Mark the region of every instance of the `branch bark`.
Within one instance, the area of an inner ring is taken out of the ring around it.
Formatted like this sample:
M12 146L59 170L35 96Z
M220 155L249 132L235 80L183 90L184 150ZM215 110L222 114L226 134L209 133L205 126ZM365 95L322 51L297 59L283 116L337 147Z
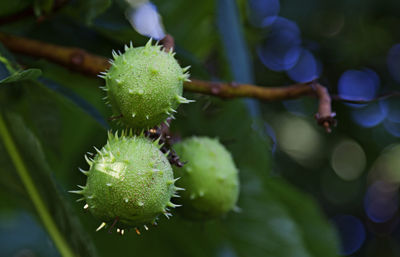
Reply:
M184 89L188 91L216 96L222 98L236 98L241 97L254 98L265 101L278 101L299 98L307 95L319 97L319 108L316 117L319 124L322 125L329 133L331 126L336 124L333 118L335 114L331 110L331 98L326 88L316 82L298 83L287 86L275 87L261 87L257 85L220 82L215 82L193 79L189 82L185 82ZM97 76L99 73L108 69L110 65L107 58L95 55L87 52L79 48L61 46L22 37L6 34L0 32L0 41L10 50L14 52L34 57L43 58L88 75ZM173 46L173 37L167 36L162 42L168 47Z

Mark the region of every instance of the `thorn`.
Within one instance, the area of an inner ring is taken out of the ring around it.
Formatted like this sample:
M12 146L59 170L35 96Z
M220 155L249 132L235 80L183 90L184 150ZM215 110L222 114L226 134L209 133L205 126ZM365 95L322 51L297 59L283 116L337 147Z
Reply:
M83 194L83 191L81 190L72 190L67 192L70 192L68 193L79 194Z
M77 185L78 187L84 190L85 188L85 186L79 185Z
M140 230L136 227L134 228L137 234L137 235L141 235L141 234Z
M189 70L191 66L189 66L191 65L187 66L182 69L183 71L184 72L185 72Z
M112 50L112 55L115 60L118 56L118 55L115 50Z
M171 202L169 202L168 201L167 206L174 208L183 206L181 205L175 204Z
M173 194L172 197L178 198L182 197L181 196L177 194Z
M130 43L130 48L133 48L133 44L131 40Z
M120 233L120 229L118 227L117 229L117 233Z
M175 186L175 190L178 191L184 191L185 189L184 188L176 187Z
M86 203L84 207L83 207L85 210L89 208L89 205Z
M128 200L130 199L126 198L124 199L125 203L128 203L130 201Z
M144 227L147 232L149 229L145 224Z
M145 116L148 121L149 119L149 115L147 115Z
M94 165L93 164L93 160L87 157L87 155L84 155L84 157L86 161L89 165L90 166Z
M100 155L102 155L101 151L97 148L94 146L95 151Z
M152 39L151 37L147 43L146 43L145 47L148 48L152 45Z
M124 233L124 229L121 229L121 234L123 237Z
M195 100L190 100L185 98L185 97L178 95L176 95L176 99L178 102L179 103L186 103L184 104L188 103L195 102Z
M242 209L240 207L236 206L234 206L232 210L237 213L241 213L242 211Z
M106 186L111 187L113 185L110 183L106 183Z
M114 220L108 231L108 233L112 233L112 230L114 226L118 223L119 219L118 215Z
M168 219L173 216L171 215L173 214L166 212L162 213L164 214L164 217L165 215L167 219Z
M125 51L129 50L129 48L125 43L124 48Z
M102 222L98 228L96 229L96 233L97 232L102 229L102 228L106 226L106 223L104 222Z
M78 199L75 201L78 202L85 200L85 198L83 197Z
M106 79L106 76L104 75L99 75L101 74L97 75L97 77L104 79Z

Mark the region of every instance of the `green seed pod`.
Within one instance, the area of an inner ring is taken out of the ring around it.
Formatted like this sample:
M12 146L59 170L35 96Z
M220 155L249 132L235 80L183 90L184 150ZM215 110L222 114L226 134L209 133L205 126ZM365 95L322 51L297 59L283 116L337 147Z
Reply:
M168 118L173 116L179 104L192 102L182 96L183 86L183 82L189 80L188 67L182 69L175 59L172 50L168 53L162 50L160 45L152 45L151 40L143 47L129 47L125 46L125 53L121 54L113 51L114 60L110 61L112 64L109 70L99 76L106 80L106 85L103 89L107 92L107 97L115 116L122 116L120 120L128 127L139 129L143 128L145 129L153 127L160 124Z
M100 150L96 149L97 153L93 159L84 156L91 168L87 171L82 171L87 177L87 182L85 186L79 186L82 190L70 192L84 195L80 200L86 200L85 209L89 210L95 217L103 221L98 230L107 225L113 224L122 235L125 228L135 227L136 231L140 233L137 227L142 225L148 230L146 224L154 224L159 214L164 214L168 219L170 215L168 207L178 207L171 202L171 197L176 196L176 191L181 189L174 185L173 171L166 157L159 149L158 141L154 142L143 136L126 135L124 131L121 136L109 134L108 143Z
M229 152L226 149L217 139L212 139L205 137L191 137L174 145L174 148L182 161L188 162L181 168L174 167L175 176L180 178L177 182L178 186L185 187L186 190L182 193L179 201L183 206L178 210L187 218L200 220L217 218L222 216L229 211L235 208L239 192L239 186L238 171Z

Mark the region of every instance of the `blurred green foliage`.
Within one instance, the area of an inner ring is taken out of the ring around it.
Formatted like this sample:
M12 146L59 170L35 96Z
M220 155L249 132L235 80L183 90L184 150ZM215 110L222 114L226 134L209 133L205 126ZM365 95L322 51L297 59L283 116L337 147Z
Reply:
M186 93L197 102L179 108L176 120L172 122L171 131L178 137L205 135L218 138L231 152L240 171L241 191L238 205L242 211L230 213L224 219L202 223L192 223L175 215L169 220L162 218L158 226L138 236L132 231L121 237L115 233L93 232L99 224L68 191L85 182L85 177L78 171L78 167L86 168L83 155L105 145L107 129L118 129L115 125L106 121L112 112L103 104L102 80L85 76L50 62L8 52L4 47L0 47L0 112L34 183L64 239L77 256L270 256L323 257L338 256L339 242L336 232L328 218L340 214L352 214L363 220L363 198L368 180L368 170L382 151L396 140L380 126L362 130L351 118L349 107L339 103L333 104L339 116L339 127L330 135L325 135L312 118L317 108L315 99L306 98L292 102L296 108L288 108L287 103L257 103L241 100L223 100L209 96ZM245 0L232 1L229 8L220 1L155 0L166 30L175 37L177 57L182 66L191 65L192 77L213 80L250 80L259 85L277 86L292 83L286 74L268 70L258 59L256 49L268 35L268 29L255 28L248 20L251 13ZM339 76L346 70L369 67L377 71L386 90L395 89L397 85L390 77L386 68L386 55L389 48L400 40L398 12L400 8L398 1L327 1L308 0L304 1L281 1L281 16L294 20L300 28L306 45L311 46L323 65L321 80L334 93ZM71 0L62 8L38 23L33 15L1 26L0 30L61 45L79 47L110 58L112 49L122 49L130 40L137 46L143 45L148 39L134 31L125 17L126 7L121 0L83 1ZM19 231L13 242L6 242L13 229L3 225L16 219L20 213L28 213L36 218L37 223L23 229L29 230L44 230L2 140L0 146L0 173L2 177L0 191L0 222L1 256L13 256L27 248L39 256L54 256L54 246L39 250L29 244L34 239L24 238L24 231ZM351 140L360 145L366 156L365 168L360 176L351 181L343 181L332 169L331 154L341 140ZM0 2L0 17L11 15L27 8L32 8L37 15L48 14L56 1L38 1L20 0ZM395 244L374 235L359 252L360 256L396 256ZM266 128L273 128L276 136ZM382 247L390 243L390 249ZM338 33L338 23L342 26Z

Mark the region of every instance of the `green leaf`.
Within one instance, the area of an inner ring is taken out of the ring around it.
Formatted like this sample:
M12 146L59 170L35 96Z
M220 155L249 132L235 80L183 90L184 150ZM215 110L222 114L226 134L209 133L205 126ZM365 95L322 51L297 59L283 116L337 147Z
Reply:
M262 183L259 177L254 174L243 174L247 178L242 188L243 193L238 206L243 210L240 214L233 217L230 221L230 230L229 234L232 241L232 245L236 249L240 256L269 256L280 257L289 256L310 257L327 256L331 257L338 256L338 241L334 233L331 225L326 221L314 202L305 195L295 190L285 182L279 179L270 179Z
M37 69L28 69L26 70L18 71L14 73L7 77L0 80L0 84L12 83L15 82L27 80L34 80L38 78L41 74L41 70Z
M34 0L34 11L36 16L38 16L49 13L51 10L53 6L54 2L54 0Z
M65 198L52 178L51 170L47 163L40 143L33 133L27 128L21 117L15 114L8 112L4 115L4 111L0 113L0 135L5 151L1 154L3 159L6 154L11 159L14 169L6 172L14 172L18 174L26 191L26 196L30 198L37 213L40 219L62 256L95 256L94 249L81 227L78 221L70 209Z
M15 0L11 1L0 1L0 17L11 15L20 11L21 11L26 8L30 5L32 4L33 0Z
M65 12L75 19L84 23L87 25L92 25L94 19L98 16L104 12L111 6L112 2L111 0L87 0L83 1L76 1L67 6Z

